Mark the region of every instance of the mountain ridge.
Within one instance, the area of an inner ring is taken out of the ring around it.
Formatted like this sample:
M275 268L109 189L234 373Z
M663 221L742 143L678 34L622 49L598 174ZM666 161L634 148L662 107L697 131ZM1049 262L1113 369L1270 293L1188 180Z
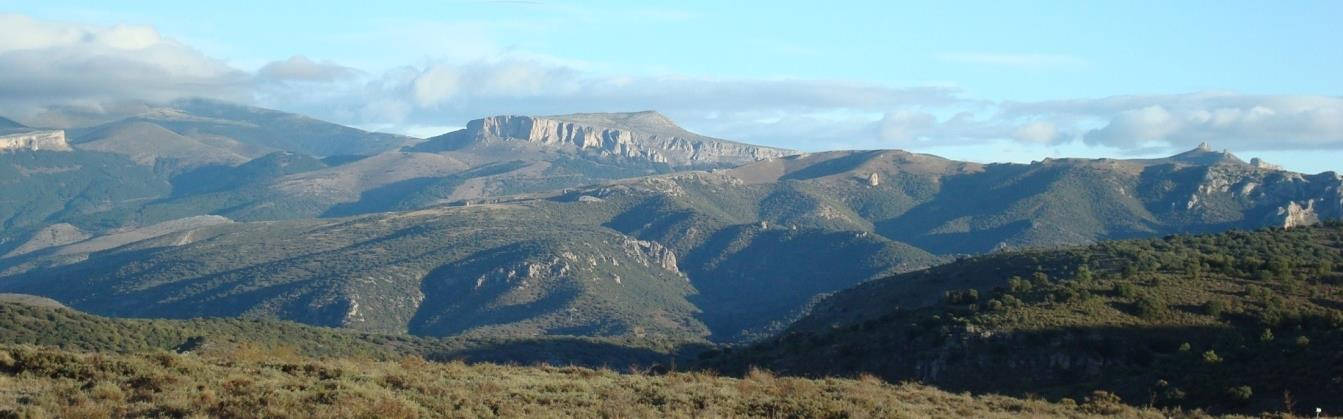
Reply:
M499 115L469 121L465 129L430 138L416 150L458 150L478 144L496 141L520 141L571 150L603 157L643 160L654 163L665 163L673 166L735 164L797 154L795 151L747 144L714 138L692 133L678 126L668 118L653 111L628 113L591 113L548 116Z

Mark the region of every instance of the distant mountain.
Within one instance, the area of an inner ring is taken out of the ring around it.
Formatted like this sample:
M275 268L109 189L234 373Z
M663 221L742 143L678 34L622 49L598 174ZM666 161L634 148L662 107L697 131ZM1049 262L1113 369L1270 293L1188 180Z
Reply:
M304 204L286 206L308 208L312 211L299 216L341 216L372 212L421 208L437 204L578 187L620 179L694 169L728 168L736 165L796 153L767 147L752 146L689 133L654 111L634 113L580 114L550 117L497 116L471 121L466 128L396 151L390 151L343 165L277 179L254 203L230 207L233 213L225 215L241 219L258 219L249 208L285 205L284 201L300 201Z
M685 130L658 112L647 111L631 113L595 113L546 116L497 116L470 121L465 129L432 138L414 148L419 151L470 150L482 155L491 152L557 150L592 157L641 161L678 166L711 166L734 165L799 153L789 150L744 144L700 135Z
M87 311L122 316L185 317L204 315L276 317L313 324L422 335L528 336L533 335L651 336L675 339L742 340L780 328L818 294L835 291L871 278L931 265L938 259L915 248L874 235L840 229L821 219L773 225L746 209L765 191L752 188L734 191L717 176L703 173L651 178L557 195L503 199L499 203L437 208L343 219L231 224L161 231L160 236L110 249L100 246L81 253L79 243L57 245L4 260L19 270L0 282L0 288L51 296ZM860 263L849 261L854 254L866 255ZM89 289L117 290L94 295Z
M412 138L389 134L373 133L284 112L204 99L174 101L166 106L150 107L148 111L132 117L87 128L71 130L72 142L80 149L111 152L128 155L141 164L166 166L173 170L183 170L213 164L236 164L276 151L288 151L320 157L340 155L367 155L397 148L417 141Z
M72 154L63 157L73 167L99 153L126 155L134 163L153 169L128 178L123 175L97 180L112 185L116 183L171 183L171 194L139 196L137 201L103 202L97 206L76 205L59 213L54 210L87 196L53 196L50 205L10 222L0 233L0 251L46 225L69 222L91 233L114 227L145 225L183 217L212 214L239 220L269 220L342 215L420 208L441 203L582 186L611 180L694 168L732 166L700 154L696 166L679 166L643 159L577 152L564 145L529 144L486 136L481 143L451 151L429 152L397 148L417 142L409 138L361 131L282 112L206 100L186 100L147 110L137 116L71 132ZM702 148L713 144L751 147L688 133L655 114L613 114L604 118L625 129L647 129L652 131L622 131L627 137L662 145L688 140ZM14 150L70 150L62 138L58 147L39 146L24 134L13 143ZM14 189L50 189L51 176L23 176ZM285 152L289 163L280 168L266 158ZM13 157L0 152L0 164ZM584 118L603 118L590 113Z
M8 118L0 117L0 135L2 135L28 131L32 129Z
M1077 398L1102 390L1114 392L1130 403L1205 409L1215 413L1235 412L1256 414L1282 411L1284 398L1327 411L1343 410L1337 395L1343 392L1343 292L1343 223L1329 226L1230 232L1212 236L1174 236L1161 239L1109 242L1086 247L1049 251L1007 252L961 260L935 268L872 281L823 299L812 312L775 338L705 358L732 373L753 366L788 374L823 376L873 374L892 381L917 381L956 391Z
M200 137L220 137L273 151L289 151L320 157L343 155L369 155L417 142L414 138L399 135L369 132L300 115L267 109L205 99L188 99L174 102L165 108L141 115L135 118L154 123L185 135Z
M139 164L151 167L160 166L170 166L174 168L192 168L207 165L235 165L247 161L258 149L246 149L235 142L230 144L184 136L157 124L141 120L126 120L102 125L80 136L75 142L75 147L81 150L105 152L126 155Z
M424 334L654 336L736 342L767 336L791 323L819 298L862 282L943 262L960 255L1148 236L1268 226L1300 226L1343 216L1343 178L1332 172L1306 176L1202 147L1164 159L1049 159L1031 164L976 164L895 150L845 151L799 154L690 134L656 113L579 114L544 117L495 116L474 121L465 130L366 156L269 151L275 145L325 138L311 133L280 142L261 134L326 125L293 115L213 102L195 101L83 132L73 151L0 153L0 170L11 170L13 195L37 198L0 204L7 228L0 232L0 289L51 296L78 308L109 315L183 317L202 315L256 316L393 333Z
M1285 171L1257 160L1248 164L1228 153L1210 151L1206 146L1168 158L1135 160L1097 159L1050 159L1030 164L973 164L899 151L862 151L817 153L747 165L728 172L748 183L803 183L853 211L875 233L940 254L973 254L1008 248L1078 244L1099 240L1267 226L1294 226L1343 217L1343 178L1332 172L1308 175Z

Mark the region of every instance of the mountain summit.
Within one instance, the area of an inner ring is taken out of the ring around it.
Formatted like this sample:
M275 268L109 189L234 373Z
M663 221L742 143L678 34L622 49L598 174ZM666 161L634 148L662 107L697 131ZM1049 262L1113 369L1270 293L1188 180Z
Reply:
M1236 163L1245 164L1245 162L1234 155L1227 151L1214 151L1208 143L1204 142L1199 144L1196 148L1170 157L1169 160L1200 165L1211 165L1221 163Z
M418 147L417 151L457 150L469 147L512 142L522 143L569 150L577 153L609 158L642 160L676 166L738 164L796 154L791 150L745 144L696 134L681 128L665 116L653 111L627 113L584 113L550 116L499 115L470 121L465 129L434 138Z

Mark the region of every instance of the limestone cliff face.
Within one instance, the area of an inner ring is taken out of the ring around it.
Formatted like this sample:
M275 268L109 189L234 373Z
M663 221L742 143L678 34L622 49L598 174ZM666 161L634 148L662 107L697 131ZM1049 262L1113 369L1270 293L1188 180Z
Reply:
M651 111L631 114L586 114L550 117L512 116L494 116L469 122L464 134L474 138L490 138L526 141L545 145L573 147L581 151L607 157L639 159L675 165L718 164L738 164L795 154L793 151L738 143L697 135L681 129L662 116ZM594 115L611 115L600 119Z
M1315 200L1307 200L1304 206L1292 200L1286 207L1279 207L1274 216L1279 224L1284 228L1289 228L1314 225L1320 223L1320 218L1314 208Z
M26 150L70 151L71 149L66 140L65 133L63 130L49 130L45 131L34 131L0 136L0 152Z

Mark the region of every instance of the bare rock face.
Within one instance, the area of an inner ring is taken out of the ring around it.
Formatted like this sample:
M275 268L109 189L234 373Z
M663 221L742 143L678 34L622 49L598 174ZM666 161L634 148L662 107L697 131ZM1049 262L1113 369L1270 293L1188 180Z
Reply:
M879 173L874 172L869 175L868 180L868 185L872 187L879 186L880 182Z
M1282 166L1269 163L1259 158L1251 158L1250 165L1256 168L1264 170L1282 170Z
M680 274L676 256L673 251L656 242L639 240L627 240L624 244L627 254L646 266L657 266L667 271Z
M540 144L575 148L581 152L607 157L638 159L674 165L719 164L738 164L796 154L794 151L739 143L698 135L682 129L655 111L623 114L579 114L548 117L516 116L494 116L469 122L464 134L478 139L489 138L526 141Z
M1276 224L1280 224L1283 228L1289 228L1314 225L1320 223L1320 218L1314 209L1315 200L1310 200L1303 206L1294 201L1283 207L1279 207L1277 211L1274 215L1278 221Z
M48 130L44 131L33 131L0 136L0 152L24 150L70 151L71 149L66 140L65 133L63 130Z

